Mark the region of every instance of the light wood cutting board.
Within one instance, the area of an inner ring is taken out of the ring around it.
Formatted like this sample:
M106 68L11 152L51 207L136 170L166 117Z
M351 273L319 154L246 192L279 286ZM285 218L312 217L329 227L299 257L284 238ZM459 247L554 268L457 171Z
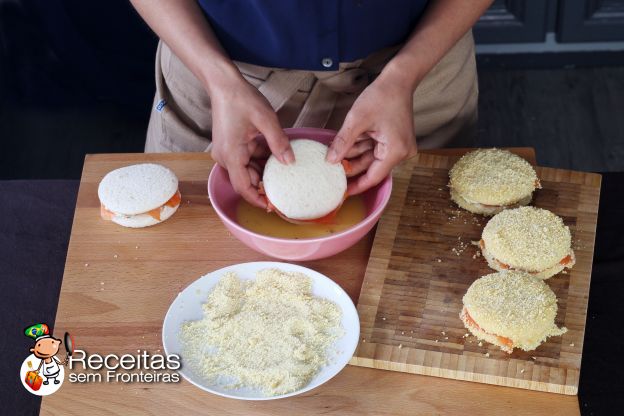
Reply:
M559 308L556 323L569 329L562 337L552 337L533 352L516 351L510 355L487 343L481 343L472 336L464 337L468 333L459 318L463 296L470 284L478 277L493 272L472 242L478 241L487 218L460 209L450 201L448 189L448 170L456 159L438 155L420 154L395 172L393 192L390 202L378 226L358 304L362 338L351 363L356 365L536 390L568 394L577 394L586 317L599 198L601 175L538 167L537 172L543 187L534 194L533 205L551 210L562 217L571 230L577 262L571 271L557 275L546 281L558 296Z
M85 160L67 256L54 332L58 334L68 331L73 334L78 348L94 353L136 353L137 349L159 352L162 348L161 327L167 308L180 290L202 275L218 268L240 262L268 260L232 237L218 219L207 198L206 181L213 162L207 153L178 153L174 154L123 154L89 155ZM60 391L42 400L41 415L155 415L167 412L173 415L189 414L222 415L315 415L322 414L357 415L422 415L443 414L486 415L490 414L564 416L579 415L578 398L531 391L352 366L348 366L329 382L300 396L275 401L255 402L233 400L206 393L185 381L175 384L70 383L66 380ZM110 170L132 163L158 162L171 168L179 176L183 202L178 212L163 224L139 230L126 229L100 219L97 192L98 181ZM334 278L357 303L373 239L373 231L355 246L332 258L302 264ZM459 155L463 150L446 149L436 151L448 155ZM529 159L534 158L534 152L526 148L521 151Z

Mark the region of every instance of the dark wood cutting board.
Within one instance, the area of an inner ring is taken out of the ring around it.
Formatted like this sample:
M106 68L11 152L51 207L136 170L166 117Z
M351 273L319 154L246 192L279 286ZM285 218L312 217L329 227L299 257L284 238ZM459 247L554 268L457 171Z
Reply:
M510 355L468 334L459 317L463 296L470 284L478 277L493 272L472 242L478 241L488 218L464 211L450 201L448 189L448 171L457 158L430 154L420 154L395 171L393 193L388 207L378 225L358 304L361 326L361 341L350 364L449 378L567 394L577 394L590 282L601 177L596 174L537 167L543 188L534 194L533 205L551 210L562 217L571 230L577 263L567 274L561 273L546 281L558 296L559 308L556 323L569 329L562 337L552 337L533 352L515 351Z

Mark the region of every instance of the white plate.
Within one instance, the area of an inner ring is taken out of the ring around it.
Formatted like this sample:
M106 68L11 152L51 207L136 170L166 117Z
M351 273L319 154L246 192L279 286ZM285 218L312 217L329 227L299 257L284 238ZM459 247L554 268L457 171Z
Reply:
M252 262L229 266L212 272L196 280L182 291L172 303L164 319L162 336L164 349L167 354L179 354L182 358L182 367L179 371L184 378L203 390L226 397L247 400L266 400L282 398L296 395L310 390L324 383L333 377L344 368L352 356L358 343L360 327L359 318L355 307L351 299L341 287L329 278L313 270L297 265L278 262ZM267 397L257 390L247 388L231 389L225 389L216 384L211 384L200 376L193 373L189 366L184 367L184 358L181 352L182 348L178 336L181 325L186 321L203 319L202 305L206 300L208 294L226 272L233 271L243 280L253 280L257 271L268 268L276 268L286 271L302 272L311 278L313 283L312 290L314 295L335 302L342 310L342 325L346 333L332 345L338 352L327 366L323 367L315 377L304 388L287 394Z

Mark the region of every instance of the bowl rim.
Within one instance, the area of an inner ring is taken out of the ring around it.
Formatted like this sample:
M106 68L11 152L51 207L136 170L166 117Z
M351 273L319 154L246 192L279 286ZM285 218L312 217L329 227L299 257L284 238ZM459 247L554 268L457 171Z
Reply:
M211 190L215 172L219 169L226 170L215 162L212 168L207 182L208 194L211 205L221 219L228 225L241 232L247 233L253 236L267 241L279 243L285 242L299 244L319 243L326 242L339 238L347 234L351 234L356 230L367 227L370 223L377 220L387 205L391 196L393 183L391 173L376 186L381 187L387 184L390 189L376 208L361 221L337 233L319 237L295 239L282 238L269 236L257 233L242 226L230 218L221 208L218 203L214 204L213 194ZM311 128L285 128L284 131L290 139L299 134L310 134L334 136L337 132L329 129Z

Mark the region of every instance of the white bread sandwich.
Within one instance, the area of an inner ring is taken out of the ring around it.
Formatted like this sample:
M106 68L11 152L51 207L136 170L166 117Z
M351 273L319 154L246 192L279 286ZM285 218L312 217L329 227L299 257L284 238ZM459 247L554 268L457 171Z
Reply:
M548 210L532 207L521 207L516 209L506 210L493 217L485 226L480 243L480 248L490 267L499 271L511 269L526 272L537 278L546 279L560 272L565 268L572 268L575 263L575 256L571 246L571 234L569 228L565 226L562 219Z
M556 296L544 281L533 277L526 273L515 271L504 271L483 276L472 283L463 298L463 308L459 316L467 329L477 338L495 345L508 353L512 353L514 348L530 351L535 349L550 336L559 336L566 332L567 328L558 328L555 323L558 308Z
M531 201L533 191L541 186L534 168L524 159L506 150L493 148L476 150L462 156L449 171L449 186L451 199L460 207L474 213L490 216L509 208L527 205Z
M260 188L260 192L264 194L267 200L267 210L276 212L279 216L290 222L299 224L314 223L331 223L346 197L347 185L346 169L349 165L345 162L334 164L330 163L325 160L328 147L321 143L307 139L295 139L290 142L296 161L288 165L280 163L274 156L270 157L266 163Z
M178 187L178 180L175 174L169 169L161 165L147 163L123 167L109 172L99 184L98 193L101 205L101 214L102 218L126 227L139 228L155 225L167 219L173 215L180 205L181 197Z

